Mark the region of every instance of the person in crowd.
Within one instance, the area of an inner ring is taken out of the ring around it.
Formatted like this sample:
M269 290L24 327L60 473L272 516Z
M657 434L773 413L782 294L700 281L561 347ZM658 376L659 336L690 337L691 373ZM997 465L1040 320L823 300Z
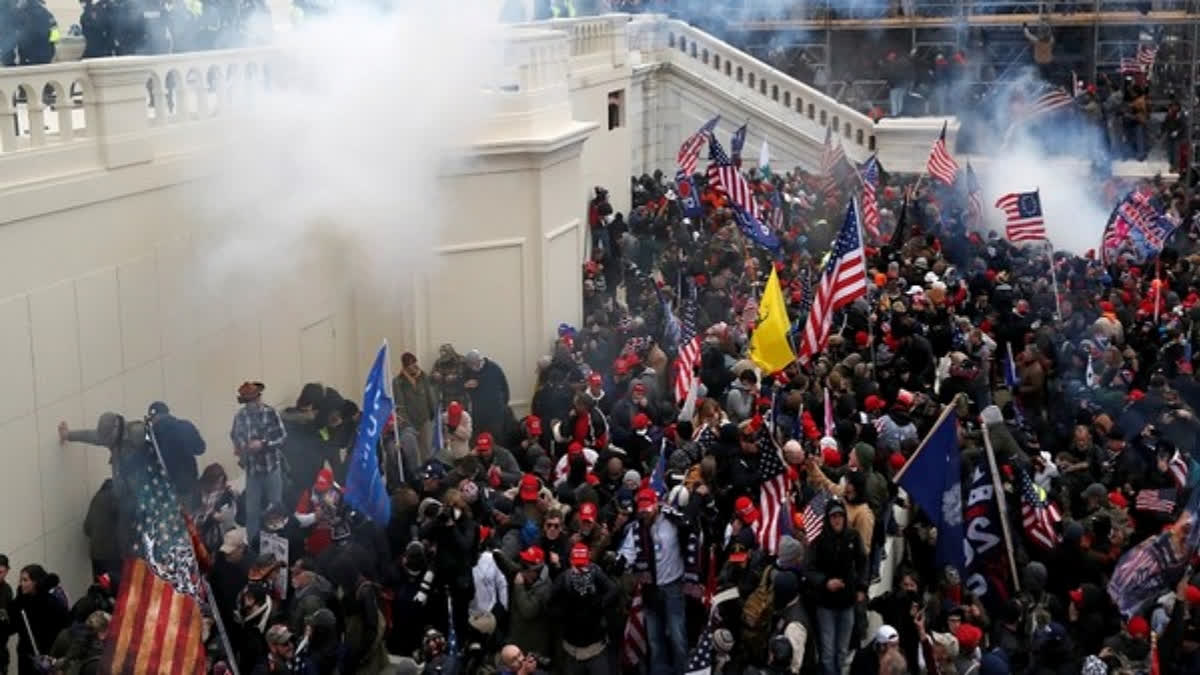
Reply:
M445 412L441 414L442 432L442 437L445 444L444 448L435 448L434 459L441 462L454 463L468 456L470 452L470 443L474 429L474 423L472 415L464 409L463 405L457 400L451 400L447 406Z
M197 458L205 452L206 444L199 431L191 421L173 416L167 404L161 401L156 401L149 406L146 422L152 430L169 480L181 500L188 500L193 493L198 476Z
M507 378L500 366L490 359L483 356L479 350L470 350L463 359L466 379L463 385L469 394L475 433L488 432L495 438L507 438L507 431L510 414L509 407L510 393Z
M289 475L284 488L284 503L292 504L297 502L301 492L309 487L319 471L327 466L331 469L340 465L336 442L330 435L329 421L343 402L342 397L334 390L319 383L311 382L303 386L294 406L284 409L279 415L287 435L283 447L283 455L286 460Z
M814 543L810 566L807 576L816 593L815 604L820 643L821 662L825 675L839 675L848 661L851 635L853 630L855 605L865 601L867 579L865 574L866 552L859 532L847 525L847 508L839 498L829 500L824 514L825 522L821 533Z
M89 555L91 559L92 573L94 577L107 574L112 578L119 578L121 567L121 553L118 545L119 539L117 531L118 515L118 506L112 479L106 479L92 498L83 525L83 531L89 542Z
M14 621L18 639L16 651L19 675L34 675L44 670L45 655L61 631L70 625L70 614L57 574L47 572L41 565L31 564L21 568L17 595L9 609L11 615L10 620Z
M439 406L432 380L419 366L416 356L410 352L405 352L401 358L402 369L393 380L393 389L397 413L409 421L418 432L420 453L417 463L422 463L429 459L432 448L434 425L437 421Z
M0 553L0 641L7 645L10 637L16 632L17 627L14 614L14 597L12 588L7 579L10 568L8 556ZM10 655L8 649L0 650L0 673L7 674L10 663Z
M310 530L304 545L306 553L311 556L320 556L332 543L332 534L334 527L346 517L344 499L341 486L334 482L333 470L323 467L317 473L311 488L302 493L296 507L294 517L301 527Z
M263 511L268 503L280 503L282 499L283 482L282 471L282 448L286 439L286 433L279 415L274 408L264 403L262 397L265 385L258 382L245 382L238 389L237 400L242 406L234 418L230 435L239 466L246 472L245 502L247 535L252 542L257 538Z

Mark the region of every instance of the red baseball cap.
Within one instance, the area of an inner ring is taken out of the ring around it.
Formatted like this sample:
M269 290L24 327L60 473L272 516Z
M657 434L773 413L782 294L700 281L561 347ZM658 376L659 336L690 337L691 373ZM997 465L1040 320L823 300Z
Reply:
M590 556L588 546L581 542L577 542L572 547L570 553L570 562L573 567L586 567L590 562Z
M519 556L522 561L533 566L544 564L545 555L543 550L539 546L533 545L520 552Z
M1071 603L1077 606L1081 606L1083 603L1083 592L1081 587L1076 589L1072 590L1068 593Z
M578 442L572 442L568 447L567 451L568 455L574 455L581 454L584 448L582 444Z
M1118 490L1113 490L1108 495L1108 499L1111 504L1119 508L1124 508L1128 506L1127 498Z
M540 436L542 433L542 423L540 417L533 415L531 415L526 418L526 430L530 436Z
M653 489L647 488L642 488L636 495L637 506L639 511L644 511L651 510L658 502L658 496Z
M596 372L592 372L588 377L587 382L589 386L596 387L601 387L603 384L603 379L601 375Z
M750 499L744 495L736 499L735 504L735 511L739 518L743 523L750 524L758 521L759 517L759 513Z
M645 413L638 413L633 417L632 424L634 430L643 430L649 428L650 424L651 424L650 419Z
M596 504L590 502L581 503L579 510L579 518L581 522L596 522L597 518L597 509Z
M540 480L535 474L525 474L522 478L519 485L519 495L522 500L529 501L535 501L538 497L540 486Z
M314 484L314 488L318 491L323 492L331 488L333 484L333 471L327 468L322 468L317 473Z
M490 432L485 432L479 434L476 440L476 451L480 453L485 453L492 450L493 444L493 438Z

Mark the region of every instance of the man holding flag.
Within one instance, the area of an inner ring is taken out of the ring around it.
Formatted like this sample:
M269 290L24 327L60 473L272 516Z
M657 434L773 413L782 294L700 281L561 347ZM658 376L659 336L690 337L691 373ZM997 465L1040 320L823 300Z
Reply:
M386 340L379 350L367 378L364 393L362 412L354 447L350 457L344 493L347 503L383 527L390 521L391 503L379 464L377 450L383 430L394 408L391 392L388 387L387 368L388 346Z

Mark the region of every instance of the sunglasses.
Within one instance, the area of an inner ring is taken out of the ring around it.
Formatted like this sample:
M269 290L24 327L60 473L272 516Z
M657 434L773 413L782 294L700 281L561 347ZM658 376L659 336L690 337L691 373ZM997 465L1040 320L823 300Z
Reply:
M544 526L547 529L559 529L563 526L561 522L546 522Z

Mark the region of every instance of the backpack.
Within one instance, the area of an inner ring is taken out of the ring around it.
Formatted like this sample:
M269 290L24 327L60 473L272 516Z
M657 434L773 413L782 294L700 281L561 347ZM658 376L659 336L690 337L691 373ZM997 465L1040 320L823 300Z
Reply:
M772 573L772 568L768 565L763 571L758 585L744 601L742 609L742 641L748 656L754 661L765 662L771 626L771 619L774 609L774 595Z

